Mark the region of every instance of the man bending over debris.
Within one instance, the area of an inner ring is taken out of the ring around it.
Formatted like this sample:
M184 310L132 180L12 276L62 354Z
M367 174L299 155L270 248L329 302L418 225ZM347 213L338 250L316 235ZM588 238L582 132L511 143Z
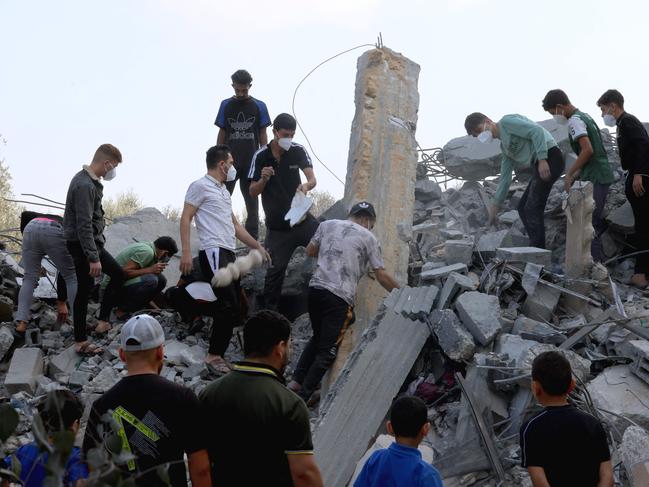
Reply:
M599 420L569 404L567 400L569 393L574 389L575 385L570 364L562 353L554 351L540 353L534 360L532 366L532 391L538 402L546 408L521 426L520 437L522 466L528 469L534 487L577 486L613 487L613 472L606 434Z
M353 206L349 214L349 220L331 220L321 223L307 248L307 254L312 257L317 257L317 266L309 285L308 305L313 334L301 356L289 387L307 401L317 388L324 374L336 358L338 347L346 330L354 321L353 308L357 284L360 279L369 269L373 270L379 283L388 291L400 286L385 269L378 241L371 231L376 219L374 207L370 203L363 201Z
M167 283L166 279L162 273L166 268L168 260L178 252L177 244L173 238L168 236L158 237L154 242L137 242L128 246L117 255L115 259L121 265L127 280L117 292L116 303L118 307L118 316L148 307L157 308L151 301L163 291ZM110 277L106 276L102 284L104 288L110 283Z
M208 150L206 154L207 174L190 185L186 194L180 224L182 252L180 267L183 276L192 272L192 256L190 242L191 220L195 217L201 248L198 255L202 273L210 280L217 270L235 261L236 240L238 239L252 249L258 249L267 261L268 254L258 241L253 238L238 221L232 210L231 197L225 183L234 180L236 174L230 149L225 145L216 145ZM232 337L232 329L242 321L241 289L238 280L234 280L230 285L214 289L217 300L213 318L212 331L206 363L218 373L227 373L230 368L223 357Z
M67 193L64 217L64 234L68 249L74 261L78 284L77 294L73 307L74 336L76 344L75 348L78 353L93 354L102 352L101 348L88 342L86 327L88 300L95 279L101 276L102 272L110 276L111 280L102 301L98 322L95 332L104 333L111 328L109 320L114 301L115 294L123 282L123 273L121 267L104 248L105 240L103 233L105 224L102 205L103 191L102 179L110 182L116 175L116 168L122 161L121 152L112 144L103 144L96 151L91 163L84 166L71 180Z
M559 89L548 91L542 102L543 109L550 113L559 124L568 126L569 139L573 150L579 157L565 175L565 191L569 192L575 179L592 182L595 207L592 216L592 224L594 231L594 235L591 245L591 254L594 262L603 262L605 258L602 247L601 236L607 227L604 217L604 209L610 185L614 180L614 175L609 163L598 126L590 116L573 106L565 92Z
M636 251L643 252L635 257L635 272L631 279L631 284L645 289L649 284L649 191L649 136L643 124L636 117L624 111L624 98L618 90L608 90L598 99L597 104L601 109L605 125L609 127L617 126L617 142L622 168L627 171L625 186L625 193L633 211L635 223L635 239Z
M130 319L120 330L119 358L126 363L128 374L92 404L83 443L83 452L91 468L90 485L94 485L99 475L106 472L101 465L93 465L93 459L101 459L102 455L89 455L91 449L108 447L118 437L122 446L121 452L132 455L122 466L124 474L135 477L135 483L140 486L158 486L187 487L187 477L183 455L188 455L189 476L194 487L206 487L211 485L209 465L198 400L192 391L158 376L163 366L165 336L160 323L150 315L142 314ZM164 481L158 474L156 466L168 466L169 483ZM119 429L113 432L108 415Z
M540 125L521 115L516 114L506 115L497 123L481 113L476 112L466 116L465 127L468 134L478 138L480 142L487 143L494 138L500 139L500 146L503 154L501 163L500 180L492 205L488 209L490 224L494 222L499 208L506 198L512 179L513 168L533 167L533 175L518 205L518 211L529 238L531 246L545 249L544 209L549 195L554 183L564 171L564 158L551 134Z
M244 325L244 361L237 364L232 372L208 385L200 395L205 432L210 443L208 449L213 473L214 485L235 486L276 486L319 487L323 485L320 472L315 460L309 421L309 413L304 403L284 385L283 373L289 361L291 324L284 316L269 310L263 310L254 314ZM255 452L247 455L244 464L242 460L242 452Z

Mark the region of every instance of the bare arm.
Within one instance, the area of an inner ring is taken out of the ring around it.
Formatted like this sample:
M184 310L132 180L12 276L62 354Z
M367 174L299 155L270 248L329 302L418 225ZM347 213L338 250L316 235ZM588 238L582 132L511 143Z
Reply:
M382 286L382 287L388 291L391 291L396 288L399 288L400 286L396 280L383 268L374 269L375 274L378 281Z
M217 136L217 145L220 144L225 144L226 132L223 128L219 128L219 130Z
M323 483L319 469L315 461L315 458L313 454L293 454L291 455L287 455L289 466L294 484L297 487L322 487Z
M135 261L129 260L127 264L122 267L123 272L126 279L130 279L136 277L147 274L159 274L163 271L167 264L161 263L156 263L150 266L145 268L141 268Z
M251 181L249 189L249 193L252 197L256 197L262 193L267 183L274 174L274 170L271 166L267 166L262 168L261 173L261 178L257 181Z
M184 205L180 221L181 244L182 250L180 269L183 275L191 272L192 266L191 247L190 240L191 222L196 213L198 208L185 202Z
M242 226L234 214L232 212L232 220L234 225L236 238L251 249L256 249L260 251L265 261L269 261L270 257L268 253L260 243L251 236L244 226Z
M533 487L551 487L548 481L543 468L534 466L535 467L528 467L527 469L529 474L532 481Z
M210 465L207 450L203 449L188 455L188 463L190 479L193 487L208 487L212 486L211 479Z
M267 129L266 127L261 127L259 133L259 138L260 146L264 146L268 144Z
M306 194L307 192L311 190L315 187L317 183L314 172L312 167L307 167L302 170L307 180L308 181L298 186L297 190L301 191Z
M311 242L307 245L306 250L306 252L307 256L312 257L317 257L319 252L319 245L313 242Z
M596 487L613 487L614 483L613 469L611 460L600 463L599 474L599 481Z
M590 141L587 136L581 136L578 140L581 149L579 155L577 159L568 172L567 176L573 177L587 164L594 152Z

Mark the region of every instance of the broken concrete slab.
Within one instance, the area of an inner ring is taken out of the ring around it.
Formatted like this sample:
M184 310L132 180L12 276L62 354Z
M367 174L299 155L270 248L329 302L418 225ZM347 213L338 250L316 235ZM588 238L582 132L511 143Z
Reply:
M450 140L443 148L443 162L445 167L451 175L459 178L478 181L490 176L494 176L498 174L502 157L500 148L500 144L497 140L487 143L480 143L476 137L466 135Z
M459 319L451 309L434 310L430 315L429 321L436 336L440 346L446 355L453 360L457 361L470 360L474 354L475 348L475 344L472 336L461 323Z
M552 251L535 247L502 247L497 249L496 257L511 263L530 263L542 265L548 267L551 265Z
M441 199L442 193L441 189L438 184L434 181L429 179L420 179L415 182L415 198L420 201L424 202L428 202Z
M466 264L459 263L455 264L428 270L421 272L420 277L422 282L428 282L447 277L450 273L454 272L464 274L466 274L468 271Z
M189 346L174 339L170 340L167 340L164 345L164 352L165 358L169 363L176 364L183 364L183 358L182 354L189 348Z
M563 354L570 363L573 373L584 382L589 379L590 375L591 362L571 350L565 350L549 344L536 343L536 344L527 350L523 358L521 366L531 371L533 360L540 354L547 351L557 351Z
M511 210L498 215L498 221L503 224L512 225L521 219L517 210Z
M522 311L526 316L539 321L550 321L558 304L561 293L559 290L546 285L540 280L533 295L528 295L522 307Z
M11 348L14 342L14 336L12 330L8 326L0 327L0 362L4 358L7 353Z
M465 238L466 236L464 232L458 230L450 229L441 229L439 232L442 237L448 240L461 240Z
M626 235L633 234L635 231L635 220L630 203L627 200L623 205L610 212L606 218L607 221L611 229Z
M458 293L464 290L475 290L477 287L474 282L470 277L454 272L453 272L448 275L441 292L437 304L436 309L440 310L449 307Z
M357 461L362 457L381 424L389 407L429 336L430 332L426 324L408 319L384 308L365 331L347 360L345 366L322 402L319 416L314 429L314 446L322 476L325 485L346 485L353 473Z
M57 375L65 375L69 376L77 367L79 363L83 361L83 357L75 351L75 346L71 345L61 353L49 358L49 376L55 379Z
M534 341L525 339L518 335L502 333L496 339L495 351L500 354L505 355L514 360L517 367L522 367L527 354L528 350L538 343Z
M444 245L445 261L448 265L459 263L465 264L467 266L471 264L473 257L473 251L474 245L473 241L467 240L447 240Z
M632 372L645 382L649 384L649 341L645 340L632 340L628 342L628 348L630 352L630 355L633 359Z
M511 239L510 230L500 230L502 231L484 233L479 239L474 250L476 253L480 254L483 260L489 260L495 256L498 248L503 248L510 247L511 243Z
M619 449L620 456L628 473L631 477L631 483L632 487L646 487L649 483L649 433L639 426L631 425L625 430Z
M12 394L23 391L33 395L36 390L38 376L43 374L43 356L42 351L38 348L23 348L15 349L4 384L8 392Z
M547 324L534 320L523 315L519 315L515 321L511 333L519 335L525 339L548 344L559 345L565 341L565 336Z
M111 367L105 367L95 376L94 376L89 386L89 389L96 393L105 392L108 390L119 381L120 377L119 373L115 371L115 369Z
M462 293L456 301L456 308L463 324L473 336L476 341L482 345L488 345L502 329L501 321L501 311L499 301L497 297L474 291Z

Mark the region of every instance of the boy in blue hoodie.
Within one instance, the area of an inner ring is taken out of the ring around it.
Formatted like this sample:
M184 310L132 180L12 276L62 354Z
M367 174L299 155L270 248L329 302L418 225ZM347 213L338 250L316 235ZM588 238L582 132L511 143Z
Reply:
M436 469L429 464L422 460L421 454L417 448L430 429L430 425L428 421L426 404L420 399L413 396L403 396L394 402L390 414L390 419L387 423L387 430L397 440L388 448L375 451L365 464L360 474L354 483L354 487L395 487L400 486L443 487L442 481Z

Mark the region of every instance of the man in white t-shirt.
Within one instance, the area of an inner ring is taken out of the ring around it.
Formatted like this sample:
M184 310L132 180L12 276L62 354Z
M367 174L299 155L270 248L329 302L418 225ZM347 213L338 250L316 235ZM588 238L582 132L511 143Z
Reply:
M194 218L200 241L199 262L203 275L210 280L218 269L236 260L234 251L237 239L252 249L258 249L267 261L268 254L258 241L253 238L238 221L232 210L231 197L225 183L236 178L236 170L233 165L233 159L228 145L216 145L208 150L206 156L207 174L190 185L186 194L180 225L182 251L180 269L184 276L192 271L192 254L190 244L191 222ZM216 289L217 305L214 312L211 338L206 363L219 372L227 372L228 366L223 357L232 336L232 329L242 322L241 289L238 281L233 281L229 286Z

